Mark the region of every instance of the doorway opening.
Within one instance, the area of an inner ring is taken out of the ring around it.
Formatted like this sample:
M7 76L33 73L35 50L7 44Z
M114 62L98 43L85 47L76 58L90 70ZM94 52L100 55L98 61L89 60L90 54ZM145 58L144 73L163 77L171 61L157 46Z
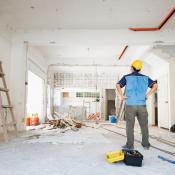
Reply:
M162 75L158 80L158 83L159 89L157 93L158 93L158 126L162 128L169 129L170 125L169 124L169 87L168 78L168 74L166 74Z
M31 117L34 114L38 114L39 120L41 122L45 121L44 120L44 88L44 80L29 70L28 73L28 86L27 103L27 115L28 113Z
M115 89L106 89L106 100L107 108L106 112L107 110L106 116L106 120L109 120L109 115L115 115L116 113L115 98Z

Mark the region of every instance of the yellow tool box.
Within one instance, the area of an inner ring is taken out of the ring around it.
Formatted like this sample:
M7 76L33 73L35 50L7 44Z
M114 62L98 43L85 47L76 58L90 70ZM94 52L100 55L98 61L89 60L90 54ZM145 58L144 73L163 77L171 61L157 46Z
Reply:
M121 161L125 160L124 159L124 153L121 149L120 151L116 151L108 152L105 154L105 158L108 163L113 163Z

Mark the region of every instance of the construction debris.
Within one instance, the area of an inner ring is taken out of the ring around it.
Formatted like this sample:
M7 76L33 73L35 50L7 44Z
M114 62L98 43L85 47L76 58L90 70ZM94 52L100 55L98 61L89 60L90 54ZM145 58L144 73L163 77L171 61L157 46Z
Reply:
M65 131L69 130L69 128L74 131L78 131L78 129L82 127L83 124L80 122L74 120L70 118L65 118L63 119L59 119L49 120L44 124L50 124L48 125L53 127L49 129L58 129L56 128L67 129L63 131Z
M46 122L41 124L42 125L34 126L29 126L28 125L27 130L34 130L41 129L50 130L57 129L61 129L60 133L64 133L69 130L76 131L78 131L82 126L86 126L85 124L79 121L72 118L72 116L71 118L67 112L67 114L65 113L60 113L54 112L54 117L49 117L49 118Z

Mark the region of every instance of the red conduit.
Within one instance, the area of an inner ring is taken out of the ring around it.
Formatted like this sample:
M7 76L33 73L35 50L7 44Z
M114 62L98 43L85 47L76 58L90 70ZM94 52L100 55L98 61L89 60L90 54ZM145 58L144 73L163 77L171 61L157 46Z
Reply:
M118 58L120 60L124 54L128 47L128 45L126 45L123 50L122 52Z
M135 31L157 31L161 29L167 22L172 16L175 12L175 8L174 6L171 10L165 17L159 25L158 27L152 28L129 28L130 30Z
M159 26L159 28L158 26L159 30L165 25L168 20L172 17L175 12L175 8L174 6L171 10L162 21Z
M130 30L135 31L156 31L161 29L158 28L129 28Z

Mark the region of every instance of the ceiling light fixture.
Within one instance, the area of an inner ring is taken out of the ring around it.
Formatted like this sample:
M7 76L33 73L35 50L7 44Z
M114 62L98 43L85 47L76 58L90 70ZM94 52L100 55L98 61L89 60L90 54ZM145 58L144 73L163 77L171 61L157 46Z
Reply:
M34 6L30 6L31 9L35 9L35 7Z
M56 44L56 42L55 41L51 41L48 43L52 44Z

